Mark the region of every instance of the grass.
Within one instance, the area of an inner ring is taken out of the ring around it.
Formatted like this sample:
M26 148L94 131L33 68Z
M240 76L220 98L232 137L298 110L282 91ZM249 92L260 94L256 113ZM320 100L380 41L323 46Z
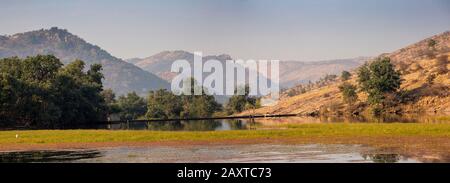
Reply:
M337 123L335 124L294 124L278 125L275 127L284 127L285 129L252 130L236 131L219 131L197 132L149 131L139 131L123 130L119 131L101 130L45 130L23 131L0 131L0 146L27 144L50 144L73 143L125 142L152 142L185 141L205 141L209 142L233 140L262 140L266 139L279 140L288 139L293 140L298 139L299 143L303 139L319 138L326 143L328 138L329 143L333 143L335 139L344 138L348 139L369 138L401 137L405 138L412 137L438 137L446 139L450 137L450 124L446 123L442 124L399 123L382 124L372 123ZM17 133L20 138L15 138Z

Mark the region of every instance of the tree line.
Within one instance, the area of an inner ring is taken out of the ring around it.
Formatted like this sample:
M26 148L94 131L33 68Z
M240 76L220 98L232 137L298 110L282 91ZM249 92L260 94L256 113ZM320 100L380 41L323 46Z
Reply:
M229 102L224 106L216 102L213 95L176 95L165 89L150 91L145 98L140 96L133 92L117 97L111 89L104 90L102 82L103 76L101 72L102 66L98 64L93 64L86 68L86 64L80 60L76 60L64 66L59 59L51 55L38 55L33 57L22 58L14 57L0 59L0 127L49 128L70 128L88 125L101 121L105 121L116 115L120 120L186 118L193 117L210 117L214 115L227 115L240 112L246 109L257 107L257 98L248 96L248 91L245 96L232 96ZM192 89L197 86L195 80L189 80ZM204 93L209 92L203 87Z
M102 94L107 102L109 114L117 114L117 120L123 120L146 119L177 119L203 117L225 116L241 112L245 110L252 109L260 107L259 99L255 97L249 96L249 86L243 86L238 88L235 92L239 89L245 90L244 95L235 95L230 97L228 101L224 106L216 102L214 96L208 94L207 89L202 87L204 95L176 95L165 89L161 89L149 92L146 98L140 97L134 92L116 98L112 90L105 90ZM196 81L191 78L187 80L187 84L191 85L190 89L194 92L194 88L201 87L197 85Z

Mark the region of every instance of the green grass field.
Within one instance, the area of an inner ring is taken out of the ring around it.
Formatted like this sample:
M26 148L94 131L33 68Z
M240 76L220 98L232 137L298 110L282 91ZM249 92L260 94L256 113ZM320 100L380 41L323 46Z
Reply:
M324 140L329 139L330 143L337 138L357 139L361 137L371 137L375 138L392 137L442 137L446 138L450 137L450 124L446 123L438 124L404 123L392 123L388 124L372 123L337 123L335 124L312 124L278 125L275 129L253 130L226 131L190 132L158 131L142 131L122 130L118 131L104 130L52 130L6 131L0 131L0 145L13 144L37 144L72 143L112 142L154 142L177 141L224 141L228 140L289 139L319 138ZM15 138L17 133L20 138ZM276 129L282 127L286 129Z

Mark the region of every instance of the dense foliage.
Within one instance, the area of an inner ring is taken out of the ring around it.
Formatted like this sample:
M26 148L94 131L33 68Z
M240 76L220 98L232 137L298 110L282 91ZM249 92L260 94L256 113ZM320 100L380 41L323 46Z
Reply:
M85 65L83 61L77 60L64 67L59 59L50 55L38 55L38 56L21 59L17 57L6 58L0 60L0 125L5 126L16 126L50 128L63 128L78 125L85 125L89 123L106 119L107 108L104 99L101 95L102 89L102 80L101 65L95 64L91 65L90 69L85 72Z
M250 90L249 86L247 85L244 87L240 87L234 92L237 93L237 90L244 90L244 95L233 95L229 100L225 107L225 111L229 114L237 113L241 112L245 110L253 109L257 107L257 101L256 97L249 96Z
M176 95L171 92L164 89L159 90L155 91L151 91L148 96L147 111L146 117L149 119L167 119L182 118L205 117L210 117L217 111L221 110L221 105L216 102L214 96L208 94L208 92L205 88L201 88L204 94L202 95ZM194 88L199 87L193 79L188 79L186 83L191 85L190 89L191 89L193 94Z
M352 104L358 100L358 94L357 96L356 86L348 83L343 83L343 84L339 86L340 92L342 93L344 102L348 104Z
M382 105L387 95L396 93L400 87L401 82L400 73L395 70L393 64L391 63L389 58L379 58L369 64L362 65L358 72L358 80L361 90L368 94L368 100L369 104L374 105Z

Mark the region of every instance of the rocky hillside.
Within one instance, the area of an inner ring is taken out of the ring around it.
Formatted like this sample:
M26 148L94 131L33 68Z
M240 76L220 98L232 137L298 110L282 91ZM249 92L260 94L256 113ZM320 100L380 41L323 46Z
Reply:
M66 64L77 59L85 61L88 65L96 63L100 63L103 67L104 81L104 88L110 88L119 94L124 94L133 91L143 94L150 90L161 88L168 88L169 84L153 74L145 71L134 65L126 62L113 56L99 47L91 44L65 30L56 28L52 28L48 30L40 30L16 34L9 36L0 36L0 58L15 56L21 57L32 56L39 54L52 54L59 58Z
M401 87L401 91L407 100L391 109L396 112L407 113L437 113L450 114L450 76L448 71L449 67L450 47L450 32L445 32L399 50L391 53L383 54L380 56L390 57L392 62L401 73L403 81ZM333 81L329 82L325 85L313 88L305 93L287 97L283 99L275 106L261 108L254 111L247 111L242 114L248 114L252 113L263 114L269 113L274 114L290 113L303 114L312 114L323 113L342 110L345 106L342 101L342 95L337 87L343 83L338 78ZM361 107L365 105L366 97L364 93L358 93ZM357 84L356 79L356 73L352 72L352 78L348 81L353 84Z

